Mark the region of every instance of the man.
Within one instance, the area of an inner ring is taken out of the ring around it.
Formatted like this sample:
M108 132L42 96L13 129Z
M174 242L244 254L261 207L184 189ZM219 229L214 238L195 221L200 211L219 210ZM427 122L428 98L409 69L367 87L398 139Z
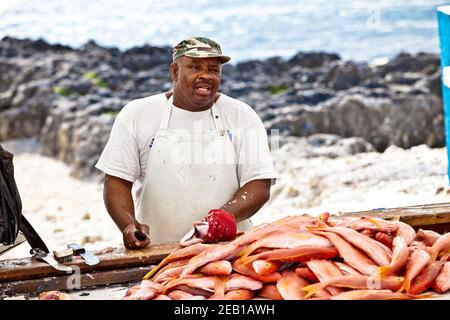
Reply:
M190 230L195 230L196 236L208 242L216 242L232 239L236 234L236 229L244 231L251 227L249 218L259 210L269 198L271 182L275 177L264 125L250 106L218 92L221 79L221 66L231 59L223 54L218 43L203 37L194 37L182 41L174 47L171 68L173 91L131 101L119 113L113 126L109 140L96 166L105 173L104 190L104 199L107 210L122 233L125 247L136 249L142 248L151 243L177 242ZM132 190L134 183L136 191L136 211L133 199ZM193 224L202 225L195 221L203 221L204 226L192 229Z

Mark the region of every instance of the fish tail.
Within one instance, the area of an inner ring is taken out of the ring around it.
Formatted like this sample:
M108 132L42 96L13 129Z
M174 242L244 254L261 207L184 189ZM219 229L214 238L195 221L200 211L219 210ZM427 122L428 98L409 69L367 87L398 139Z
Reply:
M420 294L412 295L410 296L414 299L429 299L437 297L438 295L431 293L423 293L425 294Z
M168 291L169 290L173 287L174 287L180 283L181 283L182 279L172 279L174 280L170 280L165 284L163 294L166 294Z
M408 292L410 288L411 284L411 280L409 278L405 278L405 279L402 285L398 291L397 292L399 293L404 291Z
M324 224L328 225L327 222L330 214L328 212L325 212L321 213L321 214L317 216L317 220L319 224L319 225Z
M303 287L301 290L306 292L304 298L305 299L307 299L313 295L318 291L324 288L326 286L322 285L324 284L320 282L315 284L314 284Z
M449 250L441 252L439 255L439 257L440 261L444 262L448 261L448 260L450 256L450 248ZM437 260L437 257L436 258Z
M306 229L310 231L327 231L326 229L330 227L322 222L318 222L318 224L316 225L309 225L305 226L305 230Z
M246 258L255 250L255 246L251 245L250 245L246 247L241 250L238 255L239 256L242 258Z
M389 275L390 268L387 266L380 266L377 271L381 278L385 277Z
M246 265L253 262L254 261L258 259L257 255L253 255L251 256L241 257L240 260L241 264Z
M378 227L381 227L381 224L373 218L368 217L364 218L369 221L373 224Z
M155 273L165 265L168 260L167 258L169 257L169 256L164 259L156 266L147 273L143 278L143 280L147 280L152 277Z
M227 282L227 278L225 277L215 277L215 279L214 294L208 299L217 300L224 300L225 298L225 287Z
M143 280L147 280L151 278L156 272L156 270L157 272L160 268L159 264L158 266L156 266L147 273L143 278Z

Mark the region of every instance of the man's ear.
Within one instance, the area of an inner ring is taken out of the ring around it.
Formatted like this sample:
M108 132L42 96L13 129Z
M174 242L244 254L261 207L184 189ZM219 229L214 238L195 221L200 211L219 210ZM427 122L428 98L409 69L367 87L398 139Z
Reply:
M171 64L171 70L172 80L175 81L177 80L178 74L178 64L174 62L174 63Z

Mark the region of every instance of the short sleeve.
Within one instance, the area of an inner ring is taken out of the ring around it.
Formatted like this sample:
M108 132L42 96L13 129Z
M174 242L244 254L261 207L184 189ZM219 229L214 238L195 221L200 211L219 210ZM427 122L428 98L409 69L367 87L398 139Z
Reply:
M269 147L267 135L264 125L258 115L251 108L246 119L246 123L238 151L238 176L240 183L240 187L253 180L266 179L271 179L273 184L277 176L276 176L271 153Z
M132 126L132 119L126 115L126 107L121 110L114 123L107 143L95 167L106 174L120 178L134 183L140 175L139 153L137 141L135 136L130 129Z

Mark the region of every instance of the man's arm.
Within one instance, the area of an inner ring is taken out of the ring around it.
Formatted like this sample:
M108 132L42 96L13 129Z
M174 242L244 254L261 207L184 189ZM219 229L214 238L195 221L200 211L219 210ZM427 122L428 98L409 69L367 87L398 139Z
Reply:
M236 217L237 221L241 221L249 218L252 216L269 200L270 196L271 179L265 179L261 180L254 180L247 183L243 186L236 192L231 200L220 209L228 212L232 214Z
M124 245L129 248L136 249L142 248L148 245L150 241L148 236L149 232L149 228L147 225L138 223L135 218L134 208L134 204L132 196L132 183L126 180L105 174L104 187L104 191L103 195L106 208L111 217L123 235ZM139 240L136 236L136 231L139 231L145 234L145 240L142 236Z

